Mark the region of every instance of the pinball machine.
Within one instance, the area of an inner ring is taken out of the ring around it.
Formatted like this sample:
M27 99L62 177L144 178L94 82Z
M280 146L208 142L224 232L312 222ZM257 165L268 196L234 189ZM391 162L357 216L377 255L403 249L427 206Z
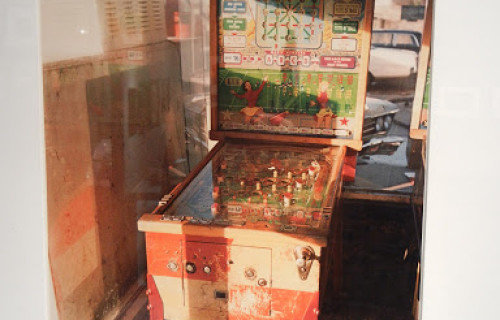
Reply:
M211 138L219 141L193 172L183 182L162 198L154 211L141 217L138 223L139 230L145 232L150 319L317 319L329 280L340 266L340 213L338 205L345 168L352 163L346 155L361 148L362 123L366 92L366 84L373 4L371 0L266 0L217 0L211 2Z

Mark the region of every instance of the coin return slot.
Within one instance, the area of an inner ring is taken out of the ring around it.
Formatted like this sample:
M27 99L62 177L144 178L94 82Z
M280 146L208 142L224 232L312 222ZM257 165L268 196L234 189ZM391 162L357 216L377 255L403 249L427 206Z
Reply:
M215 289L214 294L215 299L227 300L227 292L225 291L220 291L216 290Z

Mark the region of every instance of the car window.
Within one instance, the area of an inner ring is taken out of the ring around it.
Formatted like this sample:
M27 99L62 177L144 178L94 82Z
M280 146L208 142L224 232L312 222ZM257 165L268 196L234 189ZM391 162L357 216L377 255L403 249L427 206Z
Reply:
M394 39L394 46L405 45L416 45L415 41L412 35L408 34L395 34Z
M388 46L392 44L392 33L373 33L372 36L372 44L377 45L381 45Z

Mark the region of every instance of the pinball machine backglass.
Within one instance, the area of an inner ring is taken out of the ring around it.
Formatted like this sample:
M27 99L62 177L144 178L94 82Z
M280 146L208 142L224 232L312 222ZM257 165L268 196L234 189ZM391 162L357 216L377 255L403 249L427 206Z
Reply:
M220 141L184 182L163 198L154 212L143 215L139 222L139 229L145 233L148 270L148 285L150 317L155 319L317 319L328 279L329 268L339 263L334 251L339 212L336 204L341 191L342 169L348 148L360 150L373 1L331 0L242 1L217 0L211 2L211 72L212 124L211 137Z

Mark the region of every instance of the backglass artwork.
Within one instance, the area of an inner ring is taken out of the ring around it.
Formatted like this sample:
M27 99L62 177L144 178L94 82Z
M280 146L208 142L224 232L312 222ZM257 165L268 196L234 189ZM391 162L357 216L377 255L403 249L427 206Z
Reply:
M359 79L366 65L366 52L369 48L369 32L365 32L365 1L303 0L279 1L219 1L218 12L218 53L220 58L217 71L218 89L217 129L228 131L248 131L260 133L286 134L347 139L356 139L361 127L366 82Z

